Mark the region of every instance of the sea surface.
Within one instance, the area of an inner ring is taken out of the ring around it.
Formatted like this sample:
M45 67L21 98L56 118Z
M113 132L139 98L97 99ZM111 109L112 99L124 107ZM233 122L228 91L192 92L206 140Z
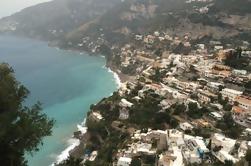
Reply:
M89 108L90 104L94 104L104 97L107 97L117 89L117 84L113 73L110 72L104 67L105 63L105 59L99 56L90 56L86 53L82 53L71 51L60 50L56 48L48 47L47 43L29 39L10 36L0 36L0 62L5 62L10 64L13 68L15 70L16 78L30 90L30 95L25 104L27 105L31 105L39 101L43 104L43 111L51 118L53 118L57 121L54 127L52 136L45 137L43 146L40 147L40 151L33 154L33 156L27 155L28 162L29 166L45 166L50 165L54 162L63 158L67 155L67 151L74 146L78 142L72 138L73 132L77 130L77 125L82 123Z

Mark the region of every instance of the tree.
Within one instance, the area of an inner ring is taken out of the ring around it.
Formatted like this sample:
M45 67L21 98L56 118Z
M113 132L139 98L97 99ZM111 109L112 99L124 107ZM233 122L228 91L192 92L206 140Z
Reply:
M249 81L245 84L245 88L247 89L251 89L251 80Z
M0 135L0 161L1 165L12 166L18 165L20 166L27 165L27 162L24 157L24 153L31 153L39 150L38 147L42 142L42 138L51 134L51 130L54 123L54 121L49 119L45 114L41 113L41 105L39 102L30 108L22 106L22 104L28 96L29 92L26 88L17 81L14 76L14 72L12 68L10 68L8 64L0 64L0 126L1 130Z
M179 124L178 120L177 120L174 118L172 118L170 122L170 125L172 128L176 128Z
M246 94L250 94L251 90L251 80L249 81L245 84L245 92Z
M212 142L212 140L210 139L208 144L207 147L210 151L211 150Z
M229 112L230 111L231 111L233 106L229 104L227 104L223 106L223 108L224 110Z
M186 107L183 103L181 104L177 103L173 105L174 109L173 115L174 114L175 115L179 115L185 112L186 108Z
M194 119L197 119L202 117L203 116L203 112L200 111L198 107L197 103L192 103L191 101L188 105L188 113L187 111L188 116Z
M234 166L233 161L229 160L225 160L224 166L233 166L233 164Z
M250 166L251 162L251 149L247 150L245 157L245 159L249 164Z
M216 127L221 129L227 136L235 139L239 137L242 130L242 128L237 124L235 122L232 117L232 116L231 112L226 112L223 117L223 120L221 120L217 122Z
M141 160L137 158L133 158L131 164L131 166L141 166Z

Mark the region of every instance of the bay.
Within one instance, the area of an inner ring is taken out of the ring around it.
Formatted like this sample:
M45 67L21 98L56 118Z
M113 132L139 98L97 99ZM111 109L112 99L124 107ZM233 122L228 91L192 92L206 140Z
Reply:
M13 68L15 70L16 78L30 90L30 95L26 102L27 105L31 105L39 101L43 104L43 111L51 118L53 118L57 121L54 127L52 136L45 137L43 146L40 147L40 151L33 154L33 156L28 155L27 157L29 166L44 166L49 165L56 161L59 154L74 142L71 138L73 133L76 129L77 124L81 124L85 117L90 105L96 103L104 97L108 96L117 89L116 81L112 73L105 68L105 59L99 56L90 56L86 53L81 54L77 52L60 50L56 48L48 47L47 43L30 39L14 37L12 36L0 36L0 63L3 62L9 63Z

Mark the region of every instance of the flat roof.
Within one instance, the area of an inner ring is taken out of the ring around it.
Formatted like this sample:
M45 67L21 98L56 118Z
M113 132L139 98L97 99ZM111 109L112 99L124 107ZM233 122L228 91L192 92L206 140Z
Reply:
M238 94L242 94L244 92L236 90L227 88L225 88L221 91L226 91L232 93Z
M211 114L216 117L218 118L222 118L223 116L217 112L212 112L209 114Z

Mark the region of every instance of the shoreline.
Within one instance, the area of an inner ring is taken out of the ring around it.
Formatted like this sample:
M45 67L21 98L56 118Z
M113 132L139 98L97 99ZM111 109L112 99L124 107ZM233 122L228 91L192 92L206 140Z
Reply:
M82 153L83 154L84 145L87 141L89 138L89 134L86 127L85 126L85 121L87 117L87 113L85 118L81 124L77 124L75 132L73 132L71 137L67 138L68 139L66 143L66 148L63 150L58 154L56 156L54 160L50 165L50 166L54 166L64 161L70 156L77 156L81 154L83 157ZM133 80L133 78L134 77L123 74L116 66L110 64L107 60L105 55L94 53L92 53L88 51L70 48L63 48L56 45L52 45L51 46L50 41L36 39L28 37L22 36L10 35L14 37L19 37L30 40L35 40L41 42L47 43L47 46L53 48L57 49L59 51L68 51L73 52L77 54L82 55L86 53L86 55L91 56L98 56L105 59L105 64L103 67L109 72L113 74L113 78L115 82L117 89L111 93L115 92L121 87L122 83L127 82L125 81ZM93 102L89 105L94 104ZM96 104L99 102L98 100ZM86 112L88 113L90 110Z
M81 153L85 147L85 144L89 138L88 129L89 128L85 127L86 119L88 117L85 117L85 118L81 124L77 124L76 128L77 128L72 137L68 140L69 142L71 141L70 145L66 147L66 149L61 152L56 158L56 161L50 166L55 166L55 164L59 164L66 160L69 156L78 157L83 157L83 155L79 153ZM123 83L129 80L132 80L132 77L126 75L121 73L115 66L109 65L104 55L95 54L93 55L98 56L105 58L105 66L103 66L107 71L113 74L113 76L115 83L117 86L117 90L114 91L115 92L120 88ZM68 51L72 51L80 53L80 55L82 55L84 51L85 52L89 55L87 56L92 56L93 54L91 55L87 52L86 51L74 50L69 49ZM59 50L61 50L62 49L58 47L54 47L57 48ZM110 94L112 95L113 92ZM89 112L88 110L87 114ZM99 101L96 103L97 104Z

